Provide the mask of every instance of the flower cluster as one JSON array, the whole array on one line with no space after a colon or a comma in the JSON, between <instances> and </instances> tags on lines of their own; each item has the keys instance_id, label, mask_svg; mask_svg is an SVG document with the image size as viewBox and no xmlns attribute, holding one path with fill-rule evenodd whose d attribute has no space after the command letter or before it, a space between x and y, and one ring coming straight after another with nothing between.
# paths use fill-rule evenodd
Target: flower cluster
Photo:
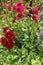
<instances>
[{"instance_id":1,"label":"flower cluster","mask_svg":"<svg viewBox=\"0 0 43 65\"><path fill-rule=\"evenodd\" d=\"M9 3L2 3L2 7L5 8L7 7L8 11L12 11L13 10L18 13L18 14L14 16L13 21L13 23L17 20L15 19L19 19L23 18L23 12L25 8L26 7L22 4L24 3L18 2L13 6L12 6L10 1L7 2ZM4 13L5 15L5 10Z\"/></svg>"},{"instance_id":2,"label":"flower cluster","mask_svg":"<svg viewBox=\"0 0 43 65\"><path fill-rule=\"evenodd\" d=\"M34 14L36 14L32 16L33 21L35 21L35 23L38 23L38 16L37 16L39 12L38 7L36 7L32 9L33 13Z\"/></svg>"},{"instance_id":3,"label":"flower cluster","mask_svg":"<svg viewBox=\"0 0 43 65\"><path fill-rule=\"evenodd\" d=\"M23 11L27 10L25 6L24 6L22 2L17 2L12 6L10 1L6 2L8 3L2 3L2 7L5 8L7 7L8 11L12 11L16 12L16 14L13 18L12 22L14 23L17 19L22 19L24 16ZM40 8L40 9L38 8L40 7L36 6L31 9L30 10L28 14L29 18L31 15L32 20L36 23L40 22L39 21L38 14L39 14L39 10L42 9L42 5ZM43 16L40 15L41 20L43 17ZM4 14L6 14L6 11L4 11Z\"/></svg>"},{"instance_id":4,"label":"flower cluster","mask_svg":"<svg viewBox=\"0 0 43 65\"><path fill-rule=\"evenodd\" d=\"M18 2L14 5L13 10L18 13L16 17L17 18L19 19L23 18L23 13L22 12L24 11L25 7L23 4L24 3ZM15 20L14 19L14 21L15 21Z\"/></svg>"},{"instance_id":5,"label":"flower cluster","mask_svg":"<svg viewBox=\"0 0 43 65\"><path fill-rule=\"evenodd\" d=\"M14 11L19 12L17 13L22 13L23 12L25 7L24 6L21 2L17 2L14 7Z\"/></svg>"},{"instance_id":6,"label":"flower cluster","mask_svg":"<svg viewBox=\"0 0 43 65\"><path fill-rule=\"evenodd\" d=\"M12 6L10 1L7 2L9 3L2 3L2 7L5 8L7 7L8 11L11 11L12 10Z\"/></svg>"},{"instance_id":7,"label":"flower cluster","mask_svg":"<svg viewBox=\"0 0 43 65\"><path fill-rule=\"evenodd\" d=\"M14 47L15 35L15 33L8 29L10 28L6 27L5 27L3 31L4 33L4 37L1 38L2 45L6 47L6 48L10 50L11 49Z\"/></svg>"}]
</instances>

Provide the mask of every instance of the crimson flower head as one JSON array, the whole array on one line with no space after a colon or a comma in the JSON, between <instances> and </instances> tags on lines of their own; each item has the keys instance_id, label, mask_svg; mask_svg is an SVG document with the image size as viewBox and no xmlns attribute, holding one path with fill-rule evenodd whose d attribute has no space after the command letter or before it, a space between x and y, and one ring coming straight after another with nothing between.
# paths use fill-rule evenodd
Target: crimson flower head
<instances>
[{"instance_id":1,"label":"crimson flower head","mask_svg":"<svg viewBox=\"0 0 43 65\"><path fill-rule=\"evenodd\" d=\"M38 23L38 19L37 16L32 16L33 21L36 23Z\"/></svg>"},{"instance_id":2,"label":"crimson flower head","mask_svg":"<svg viewBox=\"0 0 43 65\"><path fill-rule=\"evenodd\" d=\"M4 28L3 32L5 33L10 29L8 27L4 27Z\"/></svg>"},{"instance_id":3,"label":"crimson flower head","mask_svg":"<svg viewBox=\"0 0 43 65\"><path fill-rule=\"evenodd\" d=\"M12 5L11 7L11 2L9 0L7 6L8 6L8 10L11 11Z\"/></svg>"},{"instance_id":4,"label":"crimson flower head","mask_svg":"<svg viewBox=\"0 0 43 65\"><path fill-rule=\"evenodd\" d=\"M4 7L6 7L6 3L2 3L2 7L6 8Z\"/></svg>"},{"instance_id":5,"label":"crimson flower head","mask_svg":"<svg viewBox=\"0 0 43 65\"><path fill-rule=\"evenodd\" d=\"M19 19L23 18L23 14L21 13L20 12L17 16L18 20Z\"/></svg>"},{"instance_id":6,"label":"crimson flower head","mask_svg":"<svg viewBox=\"0 0 43 65\"><path fill-rule=\"evenodd\" d=\"M13 8L14 10L15 11L19 13L22 13L23 12L25 8L23 4L21 2L17 2L14 6Z\"/></svg>"},{"instance_id":7,"label":"crimson flower head","mask_svg":"<svg viewBox=\"0 0 43 65\"><path fill-rule=\"evenodd\" d=\"M3 14L6 14L6 11L4 11Z\"/></svg>"},{"instance_id":8,"label":"crimson flower head","mask_svg":"<svg viewBox=\"0 0 43 65\"><path fill-rule=\"evenodd\" d=\"M8 27L5 27L3 31L4 33L4 37L1 38L2 45L8 49L10 50L11 49L14 47L14 42L16 37L15 33L11 31Z\"/></svg>"},{"instance_id":9,"label":"crimson flower head","mask_svg":"<svg viewBox=\"0 0 43 65\"><path fill-rule=\"evenodd\" d=\"M11 31L9 31L5 33L6 40L7 39L11 41L15 41L15 33Z\"/></svg>"},{"instance_id":10,"label":"crimson flower head","mask_svg":"<svg viewBox=\"0 0 43 65\"><path fill-rule=\"evenodd\" d=\"M33 8L34 15L35 13L37 16L39 11L38 7L37 7Z\"/></svg>"},{"instance_id":11,"label":"crimson flower head","mask_svg":"<svg viewBox=\"0 0 43 65\"><path fill-rule=\"evenodd\" d=\"M4 37L1 38L2 45L8 49L9 50L13 48L14 47L14 43L13 42L8 40Z\"/></svg>"}]
</instances>

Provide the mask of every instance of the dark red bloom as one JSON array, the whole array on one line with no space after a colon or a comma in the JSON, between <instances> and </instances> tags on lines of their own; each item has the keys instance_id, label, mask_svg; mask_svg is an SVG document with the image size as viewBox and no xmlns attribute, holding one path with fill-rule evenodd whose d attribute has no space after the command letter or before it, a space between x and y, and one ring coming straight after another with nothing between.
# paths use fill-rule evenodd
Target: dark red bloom
<instances>
[{"instance_id":1,"label":"dark red bloom","mask_svg":"<svg viewBox=\"0 0 43 65\"><path fill-rule=\"evenodd\" d=\"M33 8L33 10L34 14L38 15L39 9L38 11L38 7L37 7Z\"/></svg>"},{"instance_id":2,"label":"dark red bloom","mask_svg":"<svg viewBox=\"0 0 43 65\"><path fill-rule=\"evenodd\" d=\"M9 6L8 5L8 10L11 11L11 7Z\"/></svg>"},{"instance_id":3,"label":"dark red bloom","mask_svg":"<svg viewBox=\"0 0 43 65\"><path fill-rule=\"evenodd\" d=\"M15 41L15 33L11 31L9 31L5 33L6 40L7 39L11 41Z\"/></svg>"},{"instance_id":4,"label":"dark red bloom","mask_svg":"<svg viewBox=\"0 0 43 65\"><path fill-rule=\"evenodd\" d=\"M3 14L6 14L6 11L4 11Z\"/></svg>"},{"instance_id":5,"label":"dark red bloom","mask_svg":"<svg viewBox=\"0 0 43 65\"><path fill-rule=\"evenodd\" d=\"M9 0L7 6L8 4L8 10L11 11L11 6L12 8L11 3Z\"/></svg>"},{"instance_id":6,"label":"dark red bloom","mask_svg":"<svg viewBox=\"0 0 43 65\"><path fill-rule=\"evenodd\" d=\"M2 3L2 7L6 8L4 7L6 7L6 3Z\"/></svg>"},{"instance_id":7,"label":"dark red bloom","mask_svg":"<svg viewBox=\"0 0 43 65\"><path fill-rule=\"evenodd\" d=\"M13 42L8 40L4 37L2 37L1 41L3 46L4 46L8 49L10 50L11 49L14 47L14 43Z\"/></svg>"},{"instance_id":8,"label":"dark red bloom","mask_svg":"<svg viewBox=\"0 0 43 65\"><path fill-rule=\"evenodd\" d=\"M19 19L23 18L23 14L21 13L20 12L17 16L18 20Z\"/></svg>"},{"instance_id":9,"label":"dark red bloom","mask_svg":"<svg viewBox=\"0 0 43 65\"><path fill-rule=\"evenodd\" d=\"M10 50L11 49L14 47L15 35L15 33L11 31L8 27L5 27L3 31L4 33L4 37L1 38L2 45L8 49Z\"/></svg>"},{"instance_id":10,"label":"dark red bloom","mask_svg":"<svg viewBox=\"0 0 43 65\"><path fill-rule=\"evenodd\" d=\"M7 28L6 26L3 31L5 33L9 30L8 26Z\"/></svg>"},{"instance_id":11,"label":"dark red bloom","mask_svg":"<svg viewBox=\"0 0 43 65\"><path fill-rule=\"evenodd\" d=\"M38 23L38 19L37 16L32 16L33 21L36 23Z\"/></svg>"}]
</instances>

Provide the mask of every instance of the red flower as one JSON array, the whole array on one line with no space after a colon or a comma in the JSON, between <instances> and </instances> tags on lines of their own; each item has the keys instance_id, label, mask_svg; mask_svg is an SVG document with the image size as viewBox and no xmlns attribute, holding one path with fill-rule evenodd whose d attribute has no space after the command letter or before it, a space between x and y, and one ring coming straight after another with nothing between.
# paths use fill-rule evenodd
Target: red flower
<instances>
[{"instance_id":1,"label":"red flower","mask_svg":"<svg viewBox=\"0 0 43 65\"><path fill-rule=\"evenodd\" d=\"M7 28L6 26L3 31L5 33L9 30L8 26Z\"/></svg>"},{"instance_id":2,"label":"red flower","mask_svg":"<svg viewBox=\"0 0 43 65\"><path fill-rule=\"evenodd\" d=\"M4 33L4 37L1 38L2 45L8 49L10 50L11 49L14 47L15 35L15 33L8 29L10 28L6 27L5 27L3 31Z\"/></svg>"},{"instance_id":3,"label":"red flower","mask_svg":"<svg viewBox=\"0 0 43 65\"><path fill-rule=\"evenodd\" d=\"M39 9L38 11L38 7L37 7L33 8L33 10L34 14L38 15Z\"/></svg>"},{"instance_id":4,"label":"red flower","mask_svg":"<svg viewBox=\"0 0 43 65\"><path fill-rule=\"evenodd\" d=\"M22 13L23 12L25 7L24 6L21 2L17 2L14 6L13 8L14 10L15 11L19 13Z\"/></svg>"},{"instance_id":5,"label":"red flower","mask_svg":"<svg viewBox=\"0 0 43 65\"><path fill-rule=\"evenodd\" d=\"M4 7L6 7L6 3L2 3L2 7L6 8Z\"/></svg>"},{"instance_id":6,"label":"red flower","mask_svg":"<svg viewBox=\"0 0 43 65\"><path fill-rule=\"evenodd\" d=\"M8 4L8 9L10 12L12 7L11 6L11 2L9 0L7 6Z\"/></svg>"},{"instance_id":7,"label":"red flower","mask_svg":"<svg viewBox=\"0 0 43 65\"><path fill-rule=\"evenodd\" d=\"M12 41L8 41L5 37L2 37L1 41L3 46L4 46L8 49L10 50L11 49L14 47L14 43Z\"/></svg>"},{"instance_id":8,"label":"red flower","mask_svg":"<svg viewBox=\"0 0 43 65\"><path fill-rule=\"evenodd\" d=\"M11 11L11 7L9 6L8 5L8 10Z\"/></svg>"},{"instance_id":9,"label":"red flower","mask_svg":"<svg viewBox=\"0 0 43 65\"><path fill-rule=\"evenodd\" d=\"M7 39L11 41L15 41L15 33L11 31L9 31L5 33L6 40Z\"/></svg>"},{"instance_id":10,"label":"red flower","mask_svg":"<svg viewBox=\"0 0 43 65\"><path fill-rule=\"evenodd\" d=\"M34 23L38 23L38 18L36 16L32 16L32 19L36 22Z\"/></svg>"},{"instance_id":11,"label":"red flower","mask_svg":"<svg viewBox=\"0 0 43 65\"><path fill-rule=\"evenodd\" d=\"M17 16L18 20L19 19L23 18L23 14L21 13L20 12Z\"/></svg>"},{"instance_id":12,"label":"red flower","mask_svg":"<svg viewBox=\"0 0 43 65\"><path fill-rule=\"evenodd\" d=\"M3 14L6 14L6 11L4 11Z\"/></svg>"}]
</instances>

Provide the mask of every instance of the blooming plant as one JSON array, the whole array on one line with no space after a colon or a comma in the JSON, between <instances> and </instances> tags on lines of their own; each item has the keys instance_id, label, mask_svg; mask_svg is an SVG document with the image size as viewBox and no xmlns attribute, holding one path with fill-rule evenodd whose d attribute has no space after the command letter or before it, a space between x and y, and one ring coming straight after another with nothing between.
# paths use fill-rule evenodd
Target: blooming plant
<instances>
[{"instance_id":1,"label":"blooming plant","mask_svg":"<svg viewBox=\"0 0 43 65\"><path fill-rule=\"evenodd\" d=\"M21 0L23 1L15 0L3 0L5 1L0 1L1 2L0 7L0 65L43 65L43 0L42 1L40 0L39 1L35 0Z\"/></svg>"}]
</instances>

